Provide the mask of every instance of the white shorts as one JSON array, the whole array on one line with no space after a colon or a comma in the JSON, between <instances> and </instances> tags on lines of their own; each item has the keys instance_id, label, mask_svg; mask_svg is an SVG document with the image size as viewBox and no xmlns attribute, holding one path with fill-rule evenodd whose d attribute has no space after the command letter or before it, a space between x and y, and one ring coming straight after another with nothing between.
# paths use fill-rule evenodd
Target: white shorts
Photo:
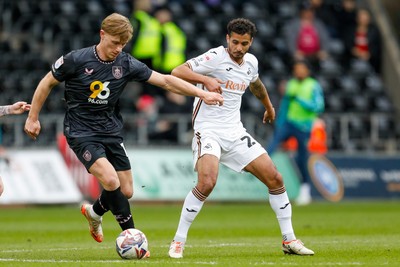
<instances>
[{"instance_id":1,"label":"white shorts","mask_svg":"<svg viewBox=\"0 0 400 267\"><path fill-rule=\"evenodd\" d=\"M242 172L247 165L262 154L267 153L265 149L248 133L244 129L239 133L234 136L216 131L196 132L195 133L192 143L193 158L194 170L196 171L196 164L198 159L204 155L208 154L216 156L222 164L237 172Z\"/></svg>"}]
</instances>

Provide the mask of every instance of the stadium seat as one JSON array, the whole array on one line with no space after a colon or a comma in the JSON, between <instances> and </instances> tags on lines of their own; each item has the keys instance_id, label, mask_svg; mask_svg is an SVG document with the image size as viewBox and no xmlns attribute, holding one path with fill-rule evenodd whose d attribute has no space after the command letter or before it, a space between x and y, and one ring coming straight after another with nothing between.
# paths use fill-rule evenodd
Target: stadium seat
<instances>
[{"instance_id":1,"label":"stadium seat","mask_svg":"<svg viewBox=\"0 0 400 267\"><path fill-rule=\"evenodd\" d=\"M292 18L296 16L297 12L296 7L291 1L283 0L279 2L278 9L279 18L284 21Z\"/></svg>"},{"instance_id":2,"label":"stadium seat","mask_svg":"<svg viewBox=\"0 0 400 267\"><path fill-rule=\"evenodd\" d=\"M365 79L365 87L368 91L369 93L376 94L380 94L384 93L384 88L383 83L380 77L376 75L368 75Z\"/></svg>"},{"instance_id":3,"label":"stadium seat","mask_svg":"<svg viewBox=\"0 0 400 267\"><path fill-rule=\"evenodd\" d=\"M345 112L344 105L344 101L340 94L331 93L326 95L325 96L326 112L332 112L336 113L341 112Z\"/></svg>"},{"instance_id":4,"label":"stadium seat","mask_svg":"<svg viewBox=\"0 0 400 267\"><path fill-rule=\"evenodd\" d=\"M228 20L233 17L235 16L236 12L235 8L233 4L229 2L227 2L222 5L221 6L221 16L223 20Z\"/></svg>"},{"instance_id":5,"label":"stadium seat","mask_svg":"<svg viewBox=\"0 0 400 267\"><path fill-rule=\"evenodd\" d=\"M355 77L353 78L361 79L366 77L372 72L372 68L368 62L363 60L352 60L351 62L349 71L351 76Z\"/></svg>"},{"instance_id":6,"label":"stadium seat","mask_svg":"<svg viewBox=\"0 0 400 267\"><path fill-rule=\"evenodd\" d=\"M342 91L348 94L357 94L360 90L358 82L350 75L344 75L346 76L341 76L337 77L337 80L336 80L339 87Z\"/></svg>"},{"instance_id":7,"label":"stadium seat","mask_svg":"<svg viewBox=\"0 0 400 267\"><path fill-rule=\"evenodd\" d=\"M362 117L356 116L349 116L349 123L348 127L349 133L349 138L352 140L362 140L367 137L370 131L367 126L368 126L365 122Z\"/></svg>"},{"instance_id":8,"label":"stadium seat","mask_svg":"<svg viewBox=\"0 0 400 267\"><path fill-rule=\"evenodd\" d=\"M367 94L360 94L355 97L353 97L353 101L352 102L354 106L354 110L360 112L367 112L371 111L370 106L370 100Z\"/></svg>"},{"instance_id":9,"label":"stadium seat","mask_svg":"<svg viewBox=\"0 0 400 267\"><path fill-rule=\"evenodd\" d=\"M257 27L257 38L258 36L261 40L262 41L266 41L263 39L267 39L272 38L275 33L273 26L267 21L266 22L265 18L256 20L255 21Z\"/></svg>"},{"instance_id":10,"label":"stadium seat","mask_svg":"<svg viewBox=\"0 0 400 267\"><path fill-rule=\"evenodd\" d=\"M99 1L94 0L90 0L88 1L83 1L84 4L86 2L86 7L88 14L93 15L91 16L103 17L104 15L104 9L100 3Z\"/></svg>"},{"instance_id":11,"label":"stadium seat","mask_svg":"<svg viewBox=\"0 0 400 267\"><path fill-rule=\"evenodd\" d=\"M190 19L192 18L185 17L177 20L177 25L184 31L186 35L190 36L194 36L196 32L196 26L194 20Z\"/></svg>"},{"instance_id":12,"label":"stadium seat","mask_svg":"<svg viewBox=\"0 0 400 267\"><path fill-rule=\"evenodd\" d=\"M373 100L375 111L389 113L394 111L394 108L392 104L389 99L384 95L380 95L382 96L375 96L373 99Z\"/></svg>"},{"instance_id":13,"label":"stadium seat","mask_svg":"<svg viewBox=\"0 0 400 267\"><path fill-rule=\"evenodd\" d=\"M261 7L263 6L258 6L253 3L249 1L247 1L243 3L242 9L243 17L256 19L257 18L265 18L268 14L268 12Z\"/></svg>"},{"instance_id":14,"label":"stadium seat","mask_svg":"<svg viewBox=\"0 0 400 267\"><path fill-rule=\"evenodd\" d=\"M185 13L183 8L181 4L175 1L173 1L169 3L168 6L170 9L173 15L175 20L177 20L183 17L185 17Z\"/></svg>"},{"instance_id":15,"label":"stadium seat","mask_svg":"<svg viewBox=\"0 0 400 267\"><path fill-rule=\"evenodd\" d=\"M319 73L323 76L327 77L328 78L333 78L338 77L340 76L342 71L338 63L332 58L320 62L320 68Z\"/></svg>"},{"instance_id":16,"label":"stadium seat","mask_svg":"<svg viewBox=\"0 0 400 267\"><path fill-rule=\"evenodd\" d=\"M197 18L206 18L208 19L211 13L206 4L201 1L194 1L193 5L192 3L193 11Z\"/></svg>"},{"instance_id":17,"label":"stadium seat","mask_svg":"<svg viewBox=\"0 0 400 267\"><path fill-rule=\"evenodd\" d=\"M316 74L318 75L314 75L315 79L320 83L320 87L321 86L324 93L325 94L331 92L333 85L331 79L330 79L327 77L326 77L320 73Z\"/></svg>"},{"instance_id":18,"label":"stadium seat","mask_svg":"<svg viewBox=\"0 0 400 267\"><path fill-rule=\"evenodd\" d=\"M70 16L76 18L78 13L79 14L80 14L76 8L75 4L73 0L65 0L61 2L60 3L61 13L66 16Z\"/></svg>"},{"instance_id":19,"label":"stadium seat","mask_svg":"<svg viewBox=\"0 0 400 267\"><path fill-rule=\"evenodd\" d=\"M210 37L214 36L217 38L221 38L221 34L223 37L225 33L225 29L221 27L222 23L217 19L212 17L207 20L207 26L206 24L208 34L210 34Z\"/></svg>"},{"instance_id":20,"label":"stadium seat","mask_svg":"<svg viewBox=\"0 0 400 267\"><path fill-rule=\"evenodd\" d=\"M329 47L328 50L330 54L332 57L337 59L339 58L343 55L344 51L344 46L343 42L339 39L335 38L332 38L329 43Z\"/></svg>"},{"instance_id":21,"label":"stadium seat","mask_svg":"<svg viewBox=\"0 0 400 267\"><path fill-rule=\"evenodd\" d=\"M273 74L277 75L279 77L283 77L287 76L286 67L281 58L274 54L269 57L270 70L271 69Z\"/></svg>"}]
</instances>

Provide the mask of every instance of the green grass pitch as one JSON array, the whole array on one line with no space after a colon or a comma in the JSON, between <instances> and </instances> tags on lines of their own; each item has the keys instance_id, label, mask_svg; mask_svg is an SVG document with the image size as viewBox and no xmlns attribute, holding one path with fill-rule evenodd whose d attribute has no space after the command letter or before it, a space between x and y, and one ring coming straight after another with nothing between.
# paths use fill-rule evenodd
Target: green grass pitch
<instances>
[{"instance_id":1,"label":"green grass pitch","mask_svg":"<svg viewBox=\"0 0 400 267\"><path fill-rule=\"evenodd\" d=\"M148 239L152 258L144 260L121 260L115 250L115 240L120 230L111 214L107 214L103 220L105 239L102 243L96 243L89 234L86 221L81 214L78 206L6 207L0 207L0 266L64 266L209 266L372 266L400 266L400 201L392 201L366 201L333 203L317 202L305 207L293 206L293 223L297 237L316 252L315 256L294 256L284 255L280 248L281 239L278 225L272 210L268 203L206 203L191 229L183 259L170 259L167 255L169 244L175 232L181 208L181 204L157 204L133 203L132 208L137 228L143 231Z\"/></svg>"}]
</instances>

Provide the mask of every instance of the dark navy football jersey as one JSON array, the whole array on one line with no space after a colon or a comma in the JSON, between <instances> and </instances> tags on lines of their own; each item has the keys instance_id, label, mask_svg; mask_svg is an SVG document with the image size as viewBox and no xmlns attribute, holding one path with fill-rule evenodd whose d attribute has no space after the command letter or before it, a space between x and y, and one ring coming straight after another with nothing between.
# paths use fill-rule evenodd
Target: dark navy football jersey
<instances>
[{"instance_id":1,"label":"dark navy football jersey","mask_svg":"<svg viewBox=\"0 0 400 267\"><path fill-rule=\"evenodd\" d=\"M64 132L67 137L106 136L110 135L114 136L119 135L123 126L123 122L119 110L118 100L125 87L128 82L133 81L144 82L148 80L152 72L145 64L137 60L125 52L121 52L115 60L110 62L103 61L98 57L95 46L72 51L66 55L59 58L52 66L52 75L60 82L65 82L65 96L67 109L64 120Z\"/></svg>"}]
</instances>

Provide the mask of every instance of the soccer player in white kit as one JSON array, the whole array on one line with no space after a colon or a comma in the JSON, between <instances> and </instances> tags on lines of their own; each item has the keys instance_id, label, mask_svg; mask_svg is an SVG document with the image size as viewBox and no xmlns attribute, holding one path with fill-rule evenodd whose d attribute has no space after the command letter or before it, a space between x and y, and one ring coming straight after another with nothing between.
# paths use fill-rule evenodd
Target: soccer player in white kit
<instances>
[{"instance_id":1,"label":"soccer player in white kit","mask_svg":"<svg viewBox=\"0 0 400 267\"><path fill-rule=\"evenodd\" d=\"M16 114L21 114L26 111L30 110L31 105L26 102L22 101L19 101L11 105L1 106L0 107L0 117L7 115ZM4 184L3 184L1 176L0 177L0 196L1 196L4 190Z\"/></svg>"},{"instance_id":2,"label":"soccer player in white kit","mask_svg":"<svg viewBox=\"0 0 400 267\"><path fill-rule=\"evenodd\" d=\"M196 186L190 191L185 199L181 213L178 228L169 249L169 256L173 258L182 258L185 243L190 226L200 211L206 199L212 191L216 184L218 174L219 162L237 172L250 172L269 188L269 202L277 217L283 238L282 249L285 254L306 255L314 255L313 251L305 247L303 243L295 237L291 221L292 210L282 177L264 148L248 133L241 122L240 115L241 99L247 88L260 100L266 110L263 117L263 123L272 122L275 118L275 112L268 95L266 88L258 76L258 61L255 56L248 52L256 32L256 26L247 19L239 18L231 21L227 24L226 48L222 46L214 48L199 56L191 59L173 70L172 74L197 85L205 90L222 93L224 100L224 105L207 105L200 99L196 98L194 102L192 120L194 131L194 136L192 146L195 169L198 173L198 181Z\"/></svg>"}]
</instances>

